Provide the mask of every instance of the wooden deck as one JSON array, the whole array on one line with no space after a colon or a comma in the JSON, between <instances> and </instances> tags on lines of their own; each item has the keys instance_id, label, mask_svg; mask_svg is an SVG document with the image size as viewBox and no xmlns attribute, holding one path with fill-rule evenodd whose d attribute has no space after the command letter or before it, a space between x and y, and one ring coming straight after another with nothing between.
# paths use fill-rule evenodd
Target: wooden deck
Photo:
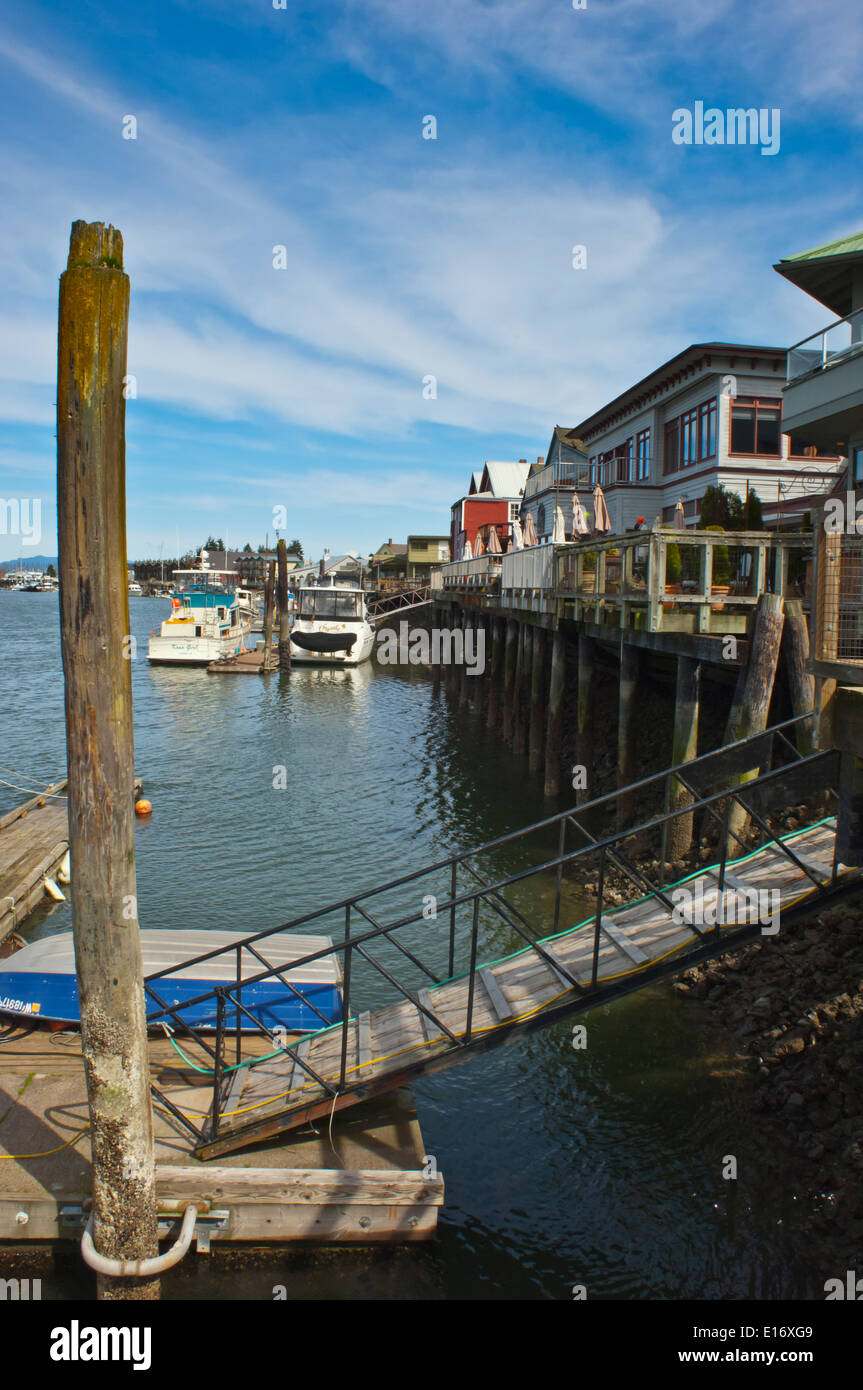
<instances>
[{"instance_id":1,"label":"wooden deck","mask_svg":"<svg viewBox=\"0 0 863 1390\"><path fill-rule=\"evenodd\" d=\"M437 1069L463 1059L471 978L467 974L422 991L416 998L431 1017L407 1000L310 1035L302 1044L302 1059L324 1079L338 1086L344 1026L347 1030L347 1089L335 1098L306 1073L298 1061L288 1056L250 1064L236 1072L223 1107L218 1137L197 1147L200 1156L209 1157L234 1150L266 1133L273 1134L362 1101L422 1071ZM593 1005L622 983L635 989L644 977L655 977L656 967L673 958L683 968L688 954L705 947L704 932L712 955L726 949L729 939L753 928L758 911L745 913L713 932L700 925L701 937L652 896L603 914L594 982L595 918L539 942L542 951L530 946L504 959L479 966L474 976L471 1039L506 1034L567 1010ZM773 844L727 865L725 891L774 890L779 897L762 900L768 937L773 933L765 912L777 904L781 913L818 890L812 880ZM786 837L786 842L824 884L831 879L836 824L831 820ZM707 868L667 891L670 897L679 887L711 904L718 898L718 869Z\"/></svg>"},{"instance_id":2,"label":"wooden deck","mask_svg":"<svg viewBox=\"0 0 863 1390\"><path fill-rule=\"evenodd\" d=\"M68 830L64 780L48 787L44 793L30 800L0 819L0 942L9 935L45 897L44 878L54 876L68 849Z\"/></svg>"},{"instance_id":3,"label":"wooden deck","mask_svg":"<svg viewBox=\"0 0 863 1390\"><path fill-rule=\"evenodd\" d=\"M444 1191L441 1174L426 1173L423 1141L409 1092L401 1090L360 1111L338 1117L335 1123L290 1136L217 1165L200 1163L191 1152L189 1135L164 1108L154 1104L158 1207L164 1232L189 1201L197 1203L202 1214L199 1234L221 1242L410 1242L429 1238L435 1231ZM92 1189L90 1142L86 1129L88 1113L79 1034L71 1032L54 1034L21 1028L5 1033L0 1048L0 1155L18 1156L0 1161L0 1260L10 1247L57 1240L79 1241ZM150 1041L152 1077L172 1103L194 1115L206 1109L211 1094L165 1039ZM267 1038L256 1040L258 1056L272 1047Z\"/></svg>"},{"instance_id":4,"label":"wooden deck","mask_svg":"<svg viewBox=\"0 0 863 1390\"><path fill-rule=\"evenodd\" d=\"M272 646L268 655L264 650L259 651L241 652L235 657L210 663L206 668L209 674L263 674L266 670L278 670L278 646Z\"/></svg>"}]
</instances>

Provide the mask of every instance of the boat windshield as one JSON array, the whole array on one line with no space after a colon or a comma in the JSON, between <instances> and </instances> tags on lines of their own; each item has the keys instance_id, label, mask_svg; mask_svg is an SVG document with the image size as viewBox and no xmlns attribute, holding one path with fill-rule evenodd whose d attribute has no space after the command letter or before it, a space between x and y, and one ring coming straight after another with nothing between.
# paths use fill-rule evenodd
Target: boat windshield
<instances>
[{"instance_id":1,"label":"boat windshield","mask_svg":"<svg viewBox=\"0 0 863 1390\"><path fill-rule=\"evenodd\" d=\"M355 593L321 590L302 590L300 594L300 619L304 620L313 618L335 620L359 620L362 615L362 594Z\"/></svg>"}]
</instances>

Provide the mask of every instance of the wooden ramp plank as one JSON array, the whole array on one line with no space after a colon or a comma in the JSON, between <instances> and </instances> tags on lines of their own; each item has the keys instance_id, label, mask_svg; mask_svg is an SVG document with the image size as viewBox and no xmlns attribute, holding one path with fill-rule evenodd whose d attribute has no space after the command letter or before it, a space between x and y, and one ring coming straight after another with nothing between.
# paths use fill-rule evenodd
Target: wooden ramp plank
<instances>
[{"instance_id":1,"label":"wooden ramp plank","mask_svg":"<svg viewBox=\"0 0 863 1390\"><path fill-rule=\"evenodd\" d=\"M371 1033L370 1012L366 1011L359 1016L358 1023L358 1044L357 1055L358 1067L362 1069L371 1063Z\"/></svg>"},{"instance_id":2,"label":"wooden ramp plank","mask_svg":"<svg viewBox=\"0 0 863 1390\"><path fill-rule=\"evenodd\" d=\"M421 1010L417 1010L418 1015L424 1039L427 1043L434 1041L445 1036L439 1028ZM434 1011L431 1001L429 989L418 990L417 997L420 1004L434 1015Z\"/></svg>"},{"instance_id":3,"label":"wooden ramp plank","mask_svg":"<svg viewBox=\"0 0 863 1390\"><path fill-rule=\"evenodd\" d=\"M514 1014L490 966L478 970L478 976L486 991L497 1019L501 1021L514 1018Z\"/></svg>"},{"instance_id":4,"label":"wooden ramp plank","mask_svg":"<svg viewBox=\"0 0 863 1390\"><path fill-rule=\"evenodd\" d=\"M600 920L600 929L634 964L639 965L646 963L649 958L626 934L623 930L612 924L604 914Z\"/></svg>"}]
</instances>

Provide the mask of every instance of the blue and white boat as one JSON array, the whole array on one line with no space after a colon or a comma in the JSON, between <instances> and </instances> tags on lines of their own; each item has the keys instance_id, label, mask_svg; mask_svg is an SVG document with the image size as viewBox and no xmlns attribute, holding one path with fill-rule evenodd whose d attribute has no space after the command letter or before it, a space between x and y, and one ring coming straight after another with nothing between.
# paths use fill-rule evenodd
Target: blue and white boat
<instances>
[{"instance_id":1,"label":"blue and white boat","mask_svg":"<svg viewBox=\"0 0 863 1390\"><path fill-rule=\"evenodd\" d=\"M199 568L173 571L175 586L171 596L172 608L170 616L162 622L159 634L151 633L148 645L148 658L151 663L168 664L201 665L236 656L243 648L243 637L251 628L237 597L237 572L208 568L208 552L201 550Z\"/></svg>"},{"instance_id":2,"label":"blue and white boat","mask_svg":"<svg viewBox=\"0 0 863 1390\"><path fill-rule=\"evenodd\" d=\"M280 1028L290 1032L308 1032L341 1020L343 1013L341 972L338 958L330 952L332 938L324 936L280 934L255 942L256 950L283 975L243 985L242 1002L269 1030ZM155 994L167 1005L175 1006L237 981L237 945L248 933L213 930L141 930L144 975ZM11 1015L19 1019L76 1024L80 1022L73 935L65 931L30 943L0 962L0 1015ZM216 999L212 997L181 1011L178 1019L164 1014L157 1000L147 993L147 1018L160 1013L172 1029L182 1032L182 1021L194 1028L207 1030L216 1028ZM242 978L244 982L266 969L249 950L242 955ZM327 952L299 968L292 968L293 962L317 951ZM226 1028L236 1028L236 1010L226 1009ZM241 1013L242 1029L255 1032L254 1022ZM210 952L218 953L196 964L184 964Z\"/></svg>"}]
</instances>

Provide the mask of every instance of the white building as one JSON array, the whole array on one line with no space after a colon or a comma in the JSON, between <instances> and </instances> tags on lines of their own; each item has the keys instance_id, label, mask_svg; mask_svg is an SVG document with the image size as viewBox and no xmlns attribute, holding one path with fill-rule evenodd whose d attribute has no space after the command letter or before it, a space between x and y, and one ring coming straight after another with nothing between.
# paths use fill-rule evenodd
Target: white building
<instances>
[{"instance_id":1,"label":"white building","mask_svg":"<svg viewBox=\"0 0 863 1390\"><path fill-rule=\"evenodd\" d=\"M830 488L844 460L795 433L794 448L782 428L782 395L786 377L785 348L719 343L694 344L570 430L556 428L544 471L546 487L525 487L525 503L536 509L546 504L546 525L536 531L547 535L553 527L553 503L564 504L568 537L571 525L571 497L575 488L589 513L594 483L601 482L614 533L632 529L641 516L648 529L657 518L671 522L677 501L682 500L688 526L699 522L701 499L707 487L720 485L744 498L753 489L761 500L765 525L790 524Z\"/></svg>"}]
</instances>

